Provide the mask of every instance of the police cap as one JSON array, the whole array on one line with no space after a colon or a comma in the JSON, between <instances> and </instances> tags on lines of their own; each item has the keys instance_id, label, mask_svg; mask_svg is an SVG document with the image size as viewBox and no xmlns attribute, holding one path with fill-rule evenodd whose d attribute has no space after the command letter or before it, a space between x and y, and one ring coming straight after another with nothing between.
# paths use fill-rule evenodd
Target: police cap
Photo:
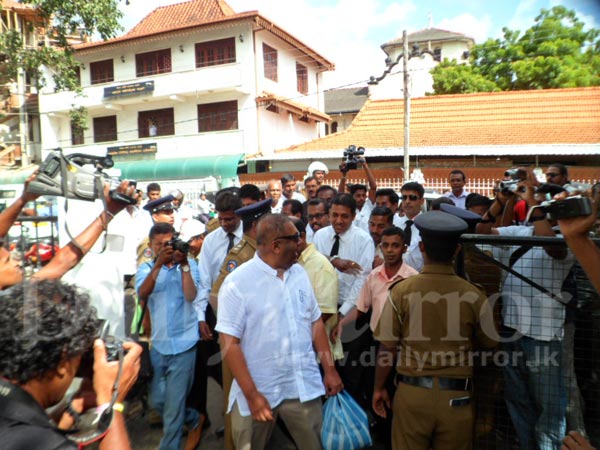
<instances>
[{"instance_id":1,"label":"police cap","mask_svg":"<svg viewBox=\"0 0 600 450\"><path fill-rule=\"evenodd\" d=\"M434 240L449 240L458 239L459 236L467 231L468 226L466 221L454 215L441 211L431 211L419 215L414 219L414 224L418 229L423 240L433 239ZM446 207L451 205L442 204L441 207Z\"/></svg>"},{"instance_id":2,"label":"police cap","mask_svg":"<svg viewBox=\"0 0 600 450\"><path fill-rule=\"evenodd\" d=\"M160 198L147 203L143 208L144 210L148 211L152 214L161 211L170 210L174 210L175 208L172 202L174 198L171 194Z\"/></svg>"},{"instance_id":3,"label":"police cap","mask_svg":"<svg viewBox=\"0 0 600 450\"><path fill-rule=\"evenodd\" d=\"M268 198L270 199L263 200L235 210L235 214L240 217L244 221L254 221L271 211L272 198Z\"/></svg>"}]
</instances>

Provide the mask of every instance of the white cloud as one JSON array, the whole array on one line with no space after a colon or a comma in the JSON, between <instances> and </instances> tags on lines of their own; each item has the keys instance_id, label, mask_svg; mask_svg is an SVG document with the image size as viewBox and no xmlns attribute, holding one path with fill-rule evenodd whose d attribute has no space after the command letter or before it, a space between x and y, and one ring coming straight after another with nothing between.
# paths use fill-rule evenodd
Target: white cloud
<instances>
[{"instance_id":1,"label":"white cloud","mask_svg":"<svg viewBox=\"0 0 600 450\"><path fill-rule=\"evenodd\" d=\"M469 13L465 13L454 17L442 19L440 22L435 24L435 27L450 31L461 32L474 39L476 43L482 43L489 37L493 25L491 17L488 15L481 17L476 17Z\"/></svg>"}]
</instances>

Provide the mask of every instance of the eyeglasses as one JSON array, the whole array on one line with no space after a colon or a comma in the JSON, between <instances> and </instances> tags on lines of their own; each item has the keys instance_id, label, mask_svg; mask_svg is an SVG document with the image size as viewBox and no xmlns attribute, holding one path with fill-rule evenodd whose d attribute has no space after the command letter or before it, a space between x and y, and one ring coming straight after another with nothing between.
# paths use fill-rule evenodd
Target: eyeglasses
<instances>
[{"instance_id":1,"label":"eyeglasses","mask_svg":"<svg viewBox=\"0 0 600 450\"><path fill-rule=\"evenodd\" d=\"M317 219L317 220L322 218L323 217L327 215L326 213L319 213L312 215L308 215L307 218L309 221L313 219Z\"/></svg>"},{"instance_id":2,"label":"eyeglasses","mask_svg":"<svg viewBox=\"0 0 600 450\"><path fill-rule=\"evenodd\" d=\"M416 195L402 195L401 197L403 201L405 201L409 199L411 201L416 201L420 198Z\"/></svg>"},{"instance_id":3,"label":"eyeglasses","mask_svg":"<svg viewBox=\"0 0 600 450\"><path fill-rule=\"evenodd\" d=\"M273 239L273 241L280 240L285 240L298 242L300 239L300 233L298 232L292 235L280 236Z\"/></svg>"},{"instance_id":4,"label":"eyeglasses","mask_svg":"<svg viewBox=\"0 0 600 450\"><path fill-rule=\"evenodd\" d=\"M544 175L548 178L552 178L556 177L560 175L559 173L547 173Z\"/></svg>"}]
</instances>

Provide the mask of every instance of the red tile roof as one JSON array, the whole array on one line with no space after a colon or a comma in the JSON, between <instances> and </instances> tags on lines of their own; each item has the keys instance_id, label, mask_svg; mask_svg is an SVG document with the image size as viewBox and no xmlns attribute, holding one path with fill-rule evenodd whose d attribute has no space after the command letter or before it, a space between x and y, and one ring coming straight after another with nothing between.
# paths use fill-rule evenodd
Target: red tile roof
<instances>
[{"instance_id":1,"label":"red tile roof","mask_svg":"<svg viewBox=\"0 0 600 450\"><path fill-rule=\"evenodd\" d=\"M272 33L305 54L310 60L314 60L326 70L334 70L334 64L299 40L256 11L237 13L223 0L191 0L158 8L154 10L125 35L104 41L98 41L74 46L75 50L79 53L92 51L96 48L120 44L133 40L143 40L152 37L193 28L207 27L228 22L236 22L247 21L252 22L255 29L265 29Z\"/></svg>"},{"instance_id":2,"label":"red tile roof","mask_svg":"<svg viewBox=\"0 0 600 450\"><path fill-rule=\"evenodd\" d=\"M432 96L412 99L410 123L410 147L522 145L549 144L600 144L600 87L567 89L519 91L457 95ZM402 99L367 101L348 129L319 139L280 150L276 153L342 149L351 143L369 148L381 148L402 147L404 136L404 103Z\"/></svg>"}]
</instances>

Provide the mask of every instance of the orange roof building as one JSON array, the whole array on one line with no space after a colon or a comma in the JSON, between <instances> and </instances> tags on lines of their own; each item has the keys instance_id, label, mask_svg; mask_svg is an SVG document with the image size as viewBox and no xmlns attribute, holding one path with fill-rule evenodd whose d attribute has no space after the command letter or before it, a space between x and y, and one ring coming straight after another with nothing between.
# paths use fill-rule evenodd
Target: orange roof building
<instances>
[{"instance_id":1,"label":"orange roof building","mask_svg":"<svg viewBox=\"0 0 600 450\"><path fill-rule=\"evenodd\" d=\"M501 158L516 161L555 160L559 159L578 160L591 165L600 166L600 87L584 88L430 96L411 100L410 123L410 158L450 159L467 158L469 166L474 158ZM400 99L367 101L347 130L301 144L278 150L272 155L257 155L256 159L278 161L334 159L336 167L344 149L350 144L366 147L366 157L390 159L401 161L404 153L404 101Z\"/></svg>"}]
</instances>

